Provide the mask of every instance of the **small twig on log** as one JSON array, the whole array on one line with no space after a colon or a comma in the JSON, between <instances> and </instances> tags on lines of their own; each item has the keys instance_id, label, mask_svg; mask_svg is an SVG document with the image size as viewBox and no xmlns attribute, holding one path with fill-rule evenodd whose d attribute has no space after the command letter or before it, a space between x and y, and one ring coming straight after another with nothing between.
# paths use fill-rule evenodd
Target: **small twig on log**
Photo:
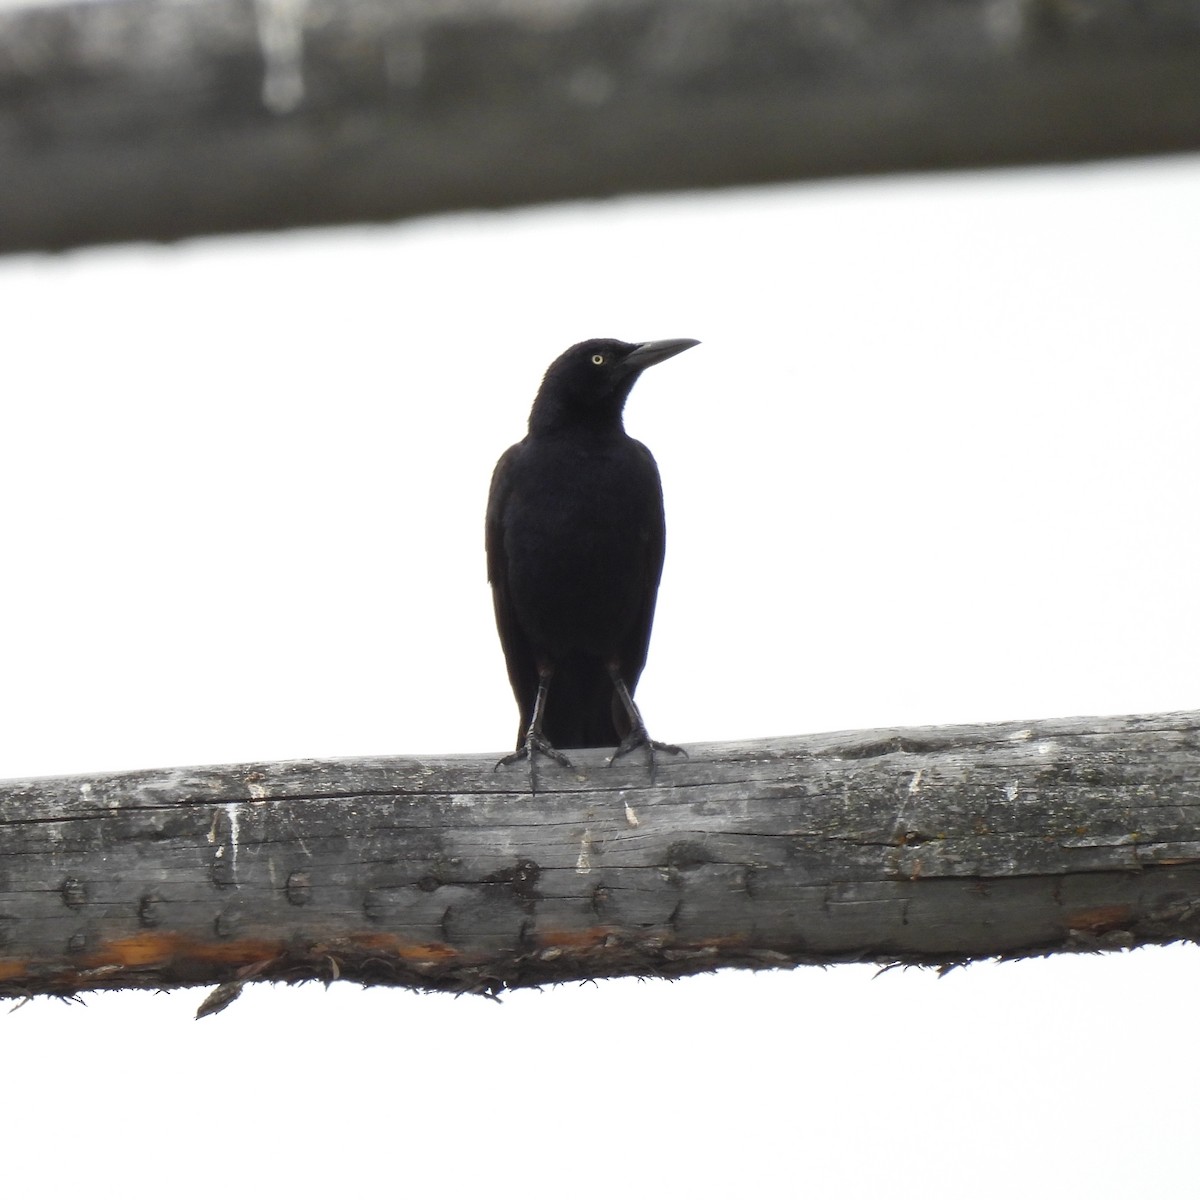
<instances>
[{"instance_id":1,"label":"small twig on log","mask_svg":"<svg viewBox=\"0 0 1200 1200\"><path fill-rule=\"evenodd\" d=\"M1200 937L1200 712L1154 716L851 733L692 748L690 758L660 762L653 787L637 761L606 767L603 752L576 752L577 770L544 765L545 794L529 797L525 771L493 771L494 756L259 764L0 783L0 995L61 994L111 988L336 979L493 995L507 988L618 975L677 976L723 966L767 967L852 961L949 965L984 957L1126 947Z\"/></svg>"}]
</instances>

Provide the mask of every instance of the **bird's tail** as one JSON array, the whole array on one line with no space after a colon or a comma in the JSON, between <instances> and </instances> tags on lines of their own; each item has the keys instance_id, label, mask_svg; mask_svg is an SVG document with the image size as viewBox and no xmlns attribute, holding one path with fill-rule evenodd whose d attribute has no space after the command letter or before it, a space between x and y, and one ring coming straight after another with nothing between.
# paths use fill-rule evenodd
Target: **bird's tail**
<instances>
[{"instance_id":1,"label":"bird's tail","mask_svg":"<svg viewBox=\"0 0 1200 1200\"><path fill-rule=\"evenodd\" d=\"M557 663L547 698L543 732L553 746L566 750L580 748L617 746L628 731L628 722L604 663L598 659L581 657Z\"/></svg>"}]
</instances>

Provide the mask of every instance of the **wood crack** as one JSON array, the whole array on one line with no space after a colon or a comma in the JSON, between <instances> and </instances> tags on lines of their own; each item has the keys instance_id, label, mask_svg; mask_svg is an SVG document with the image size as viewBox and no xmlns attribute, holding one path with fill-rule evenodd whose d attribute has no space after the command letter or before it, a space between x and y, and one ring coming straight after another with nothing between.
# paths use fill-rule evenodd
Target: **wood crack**
<instances>
[{"instance_id":1,"label":"wood crack","mask_svg":"<svg viewBox=\"0 0 1200 1200\"><path fill-rule=\"evenodd\" d=\"M693 747L689 759L660 762L653 788L636 767L607 768L604 752L579 751L577 769L559 783L547 770L538 795L494 789L491 756L254 764L0 784L0 995L70 994L92 988L340 979L491 994L503 988L620 974L673 975L718 967L866 961L951 965L978 958L1147 944L1200 937L1200 740L1181 741L1200 716L1183 714L872 732ZM625 821L627 803L638 811L636 829Z\"/></svg>"}]
</instances>

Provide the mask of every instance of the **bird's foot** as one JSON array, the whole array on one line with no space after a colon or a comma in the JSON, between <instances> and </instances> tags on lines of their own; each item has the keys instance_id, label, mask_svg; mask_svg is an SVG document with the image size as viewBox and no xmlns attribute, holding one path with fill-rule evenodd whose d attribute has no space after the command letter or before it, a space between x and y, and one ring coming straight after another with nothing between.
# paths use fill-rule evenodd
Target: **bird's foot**
<instances>
[{"instance_id":1,"label":"bird's foot","mask_svg":"<svg viewBox=\"0 0 1200 1200\"><path fill-rule=\"evenodd\" d=\"M652 777L654 768L654 757L656 752L687 756L687 752L682 747L654 740L650 736L643 725L634 728L622 741L608 760L610 768L616 760L642 746L646 746L649 753L649 763Z\"/></svg>"},{"instance_id":2,"label":"bird's foot","mask_svg":"<svg viewBox=\"0 0 1200 1200\"><path fill-rule=\"evenodd\" d=\"M530 731L521 746L514 752L500 759L495 765L494 770L528 759L532 764L534 755L540 754L551 759L560 765L569 768L573 767L570 760L543 737Z\"/></svg>"},{"instance_id":3,"label":"bird's foot","mask_svg":"<svg viewBox=\"0 0 1200 1200\"><path fill-rule=\"evenodd\" d=\"M494 770L527 759L529 766L531 795L537 795L537 758L539 754L551 759L560 765L569 768L573 767L570 760L560 751L555 748L546 738L531 728L526 735L524 742L515 752L504 757L495 764Z\"/></svg>"}]
</instances>

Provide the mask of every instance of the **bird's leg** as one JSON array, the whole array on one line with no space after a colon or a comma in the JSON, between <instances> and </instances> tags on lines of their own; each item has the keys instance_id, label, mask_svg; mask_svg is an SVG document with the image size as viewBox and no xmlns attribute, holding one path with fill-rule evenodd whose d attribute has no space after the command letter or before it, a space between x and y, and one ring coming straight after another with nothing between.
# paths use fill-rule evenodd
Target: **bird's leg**
<instances>
[{"instance_id":1,"label":"bird's leg","mask_svg":"<svg viewBox=\"0 0 1200 1200\"><path fill-rule=\"evenodd\" d=\"M572 767L569 759L549 742L542 733L545 705L550 680L553 674L553 667L541 666L539 670L539 680L531 722L520 747L514 752L499 760L494 770L528 758L530 765L531 791L536 792L536 755L540 753L566 767Z\"/></svg>"},{"instance_id":2,"label":"bird's leg","mask_svg":"<svg viewBox=\"0 0 1200 1200\"><path fill-rule=\"evenodd\" d=\"M682 754L686 757L686 752L682 747L657 741L650 738L643 719L616 665L609 664L609 672L614 688L627 714L630 724L630 731L618 746L609 760L609 766L618 758L643 745L648 748L651 782L654 774L654 753L658 751L675 755Z\"/></svg>"}]
</instances>

